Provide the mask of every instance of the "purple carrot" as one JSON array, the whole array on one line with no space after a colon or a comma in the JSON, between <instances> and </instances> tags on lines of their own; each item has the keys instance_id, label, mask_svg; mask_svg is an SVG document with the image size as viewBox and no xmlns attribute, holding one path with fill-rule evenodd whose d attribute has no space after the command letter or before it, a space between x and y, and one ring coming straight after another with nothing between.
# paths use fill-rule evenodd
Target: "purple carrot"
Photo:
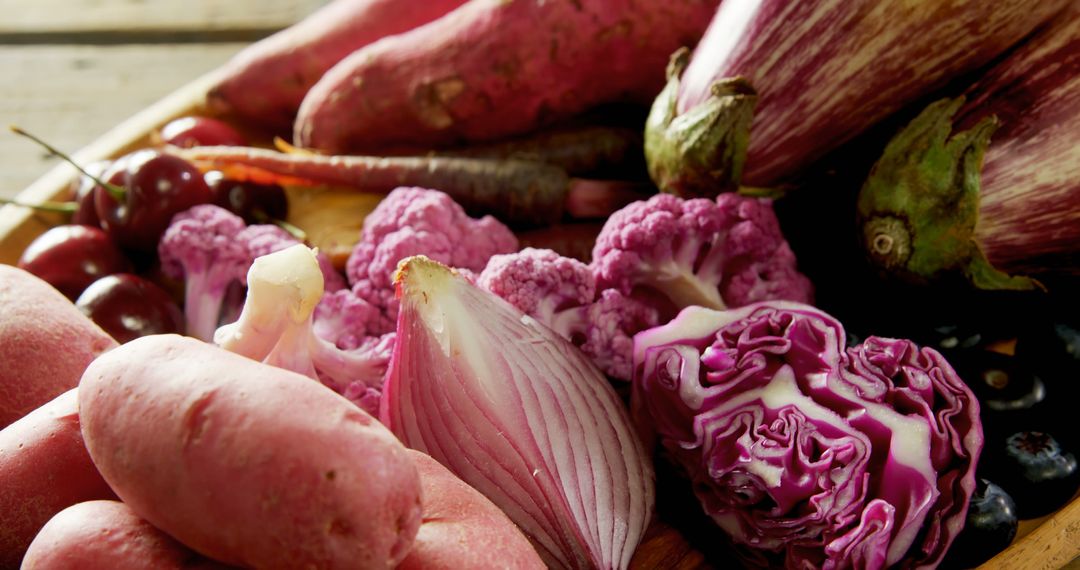
<instances>
[{"instance_id":1,"label":"purple carrot","mask_svg":"<svg viewBox=\"0 0 1080 570\"><path fill-rule=\"evenodd\" d=\"M327 156L302 152L288 153L248 147L209 146L186 149L170 148L170 152L203 168L223 170L228 177L289 184L318 184L348 187L369 192L385 193L399 186L415 186L439 190L447 193L470 212L492 214L508 224L520 226L541 226L553 224L566 216L577 218L603 217L630 202L647 196L651 186L633 183L589 180L572 178L560 167L533 161L430 156Z\"/></svg>"},{"instance_id":2,"label":"purple carrot","mask_svg":"<svg viewBox=\"0 0 1080 570\"><path fill-rule=\"evenodd\" d=\"M572 175L588 174L601 170L618 169L635 173L639 172L644 162L641 130L621 127L585 126L586 127L550 129L526 137L438 152L438 156L536 161L559 166Z\"/></svg>"}]
</instances>

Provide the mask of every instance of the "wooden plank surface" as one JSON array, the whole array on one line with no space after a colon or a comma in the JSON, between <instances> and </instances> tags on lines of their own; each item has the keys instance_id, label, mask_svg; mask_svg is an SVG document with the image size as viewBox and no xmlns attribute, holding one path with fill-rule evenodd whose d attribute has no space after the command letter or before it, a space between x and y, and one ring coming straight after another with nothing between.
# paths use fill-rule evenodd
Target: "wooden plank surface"
<instances>
[{"instance_id":1,"label":"wooden plank surface","mask_svg":"<svg viewBox=\"0 0 1080 570\"><path fill-rule=\"evenodd\" d=\"M0 75L6 79L0 98L0 122L4 128L0 135L0 197L11 198L57 163L29 140L17 136L7 130L6 125L16 124L66 151L75 152L124 120L175 90L220 65L245 45L230 44L172 44L97 46L0 46Z\"/></svg>"},{"instance_id":2,"label":"wooden plank surface","mask_svg":"<svg viewBox=\"0 0 1080 570\"><path fill-rule=\"evenodd\" d=\"M322 6L329 0L0 0L0 76L5 79L0 91L0 127L15 123L67 151L76 151L127 118L221 64L245 46L301 19ZM29 142L6 131L0 132L0 197L11 198L57 163Z\"/></svg>"},{"instance_id":3,"label":"wooden plank surface","mask_svg":"<svg viewBox=\"0 0 1080 570\"><path fill-rule=\"evenodd\" d=\"M0 38L18 36L47 34L51 37L74 34L144 31L169 32L185 31L262 30L282 28L300 19L328 1L326 0L20 0L0 0Z\"/></svg>"}]
</instances>

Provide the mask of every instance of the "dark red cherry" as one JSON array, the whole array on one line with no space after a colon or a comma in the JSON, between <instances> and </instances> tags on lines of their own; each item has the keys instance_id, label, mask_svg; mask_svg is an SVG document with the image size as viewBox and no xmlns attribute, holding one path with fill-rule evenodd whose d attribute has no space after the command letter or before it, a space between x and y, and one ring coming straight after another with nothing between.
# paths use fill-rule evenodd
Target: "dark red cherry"
<instances>
[{"instance_id":1,"label":"dark red cherry","mask_svg":"<svg viewBox=\"0 0 1080 570\"><path fill-rule=\"evenodd\" d=\"M93 282L77 299L76 306L84 313L119 342L124 343L139 337L154 334L183 333L183 315L179 307L165 290L146 279L130 273L123 273L108 276Z\"/></svg>"},{"instance_id":2,"label":"dark red cherry","mask_svg":"<svg viewBox=\"0 0 1080 570\"><path fill-rule=\"evenodd\" d=\"M213 194L205 182L201 173L191 164L177 157L152 150L143 150L130 155L115 169L110 169L106 182L120 186L122 196L116 196L108 189L98 185L94 191L95 206L103 228L122 248L145 252L156 251L157 243L174 215L196 205L212 202Z\"/></svg>"},{"instance_id":3,"label":"dark red cherry","mask_svg":"<svg viewBox=\"0 0 1080 570\"><path fill-rule=\"evenodd\" d=\"M96 227L100 227L100 220L97 214L94 202L93 191L98 182L93 178L101 178L112 166L112 161L96 161L86 166L84 170L90 175L82 174L71 184L71 192L78 207L72 216L72 223Z\"/></svg>"},{"instance_id":4,"label":"dark red cherry","mask_svg":"<svg viewBox=\"0 0 1080 570\"><path fill-rule=\"evenodd\" d=\"M37 237L24 251L18 262L18 266L48 282L70 299L75 300L90 284L107 275L130 271L131 263L102 229L83 225L64 225L51 228Z\"/></svg>"},{"instance_id":5,"label":"dark red cherry","mask_svg":"<svg viewBox=\"0 0 1080 570\"><path fill-rule=\"evenodd\" d=\"M166 124L159 132L163 143L187 148L197 146L217 145L246 146L248 142L244 136L231 126L224 122L213 118L197 116L189 116L176 119Z\"/></svg>"},{"instance_id":6,"label":"dark red cherry","mask_svg":"<svg viewBox=\"0 0 1080 570\"><path fill-rule=\"evenodd\" d=\"M204 178L214 194L214 203L240 216L249 224L263 224L286 219L288 211L287 197L283 187L273 184L259 184L237 181L226 178L218 171L207 172Z\"/></svg>"}]
</instances>

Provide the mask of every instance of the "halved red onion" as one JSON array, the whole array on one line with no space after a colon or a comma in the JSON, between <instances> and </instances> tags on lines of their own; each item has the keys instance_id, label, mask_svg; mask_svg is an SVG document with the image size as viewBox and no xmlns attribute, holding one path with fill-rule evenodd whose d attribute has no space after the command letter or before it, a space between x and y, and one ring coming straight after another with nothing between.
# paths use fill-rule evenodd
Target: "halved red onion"
<instances>
[{"instance_id":1,"label":"halved red onion","mask_svg":"<svg viewBox=\"0 0 1080 570\"><path fill-rule=\"evenodd\" d=\"M451 269L419 255L402 261L395 279L401 303L396 344L382 400L381 419L407 446L429 454L499 506L528 536L548 565L563 568L626 568L652 516L654 485L651 461L631 424L628 412L602 374L581 352L555 333L488 292L476 288Z\"/></svg>"}]
</instances>

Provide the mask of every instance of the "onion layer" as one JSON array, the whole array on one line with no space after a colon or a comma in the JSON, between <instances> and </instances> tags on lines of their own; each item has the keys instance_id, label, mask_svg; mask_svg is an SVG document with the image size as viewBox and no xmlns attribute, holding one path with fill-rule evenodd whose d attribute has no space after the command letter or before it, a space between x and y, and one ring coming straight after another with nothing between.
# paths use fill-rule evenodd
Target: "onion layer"
<instances>
[{"instance_id":1,"label":"onion layer","mask_svg":"<svg viewBox=\"0 0 1080 570\"><path fill-rule=\"evenodd\" d=\"M652 515L654 484L650 459L631 424L628 413L600 371L580 351L546 327L487 292L477 289L454 271L419 255L402 261L395 279L401 301L397 340L382 401L381 419L407 446L429 454L499 506L526 533L547 565L562 568L626 568Z\"/></svg>"}]
</instances>

